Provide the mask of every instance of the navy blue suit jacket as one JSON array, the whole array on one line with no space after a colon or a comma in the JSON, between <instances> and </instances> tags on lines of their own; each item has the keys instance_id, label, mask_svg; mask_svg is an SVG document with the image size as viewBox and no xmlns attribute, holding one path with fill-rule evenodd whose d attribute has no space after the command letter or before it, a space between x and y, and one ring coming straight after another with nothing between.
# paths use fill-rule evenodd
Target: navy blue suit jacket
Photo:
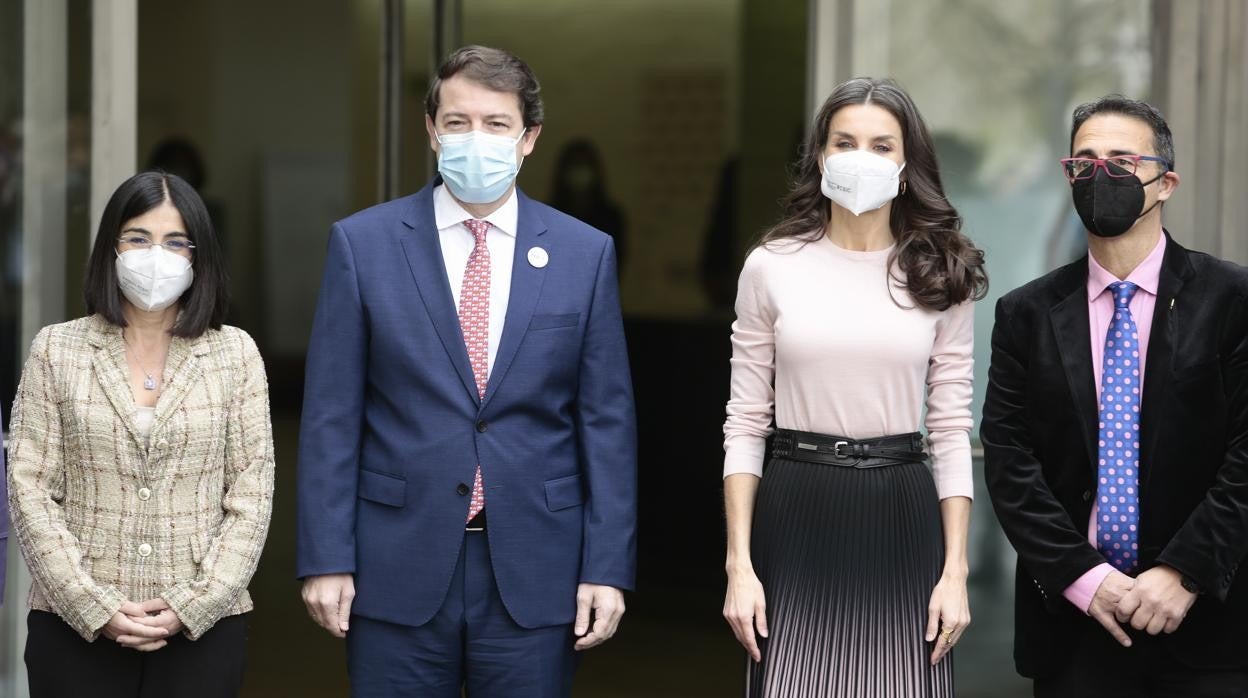
<instances>
[{"instance_id":1,"label":"navy blue suit jacket","mask_svg":"<svg viewBox=\"0 0 1248 698\"><path fill-rule=\"evenodd\" d=\"M308 356L298 471L298 576L353 572L356 590L353 614L417 627L431 619L443 602L463 542L469 490L478 462L483 470L492 560L502 600L515 621L526 628L573 622L577 583L597 583L630 590L635 577L636 449L634 405L619 300L614 249L610 237L518 192L518 225L512 281L505 324L484 400L479 400L441 252L433 205L435 180L421 192L356 213L333 226ZM541 269L527 262L533 246L545 249L550 261Z\"/></svg>"}]
</instances>

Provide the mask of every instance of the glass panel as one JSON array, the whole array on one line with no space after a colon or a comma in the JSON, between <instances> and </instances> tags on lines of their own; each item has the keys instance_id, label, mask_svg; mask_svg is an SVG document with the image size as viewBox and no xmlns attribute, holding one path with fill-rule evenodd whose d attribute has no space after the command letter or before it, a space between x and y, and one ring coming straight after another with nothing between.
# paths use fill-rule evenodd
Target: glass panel
<instances>
[{"instance_id":1,"label":"glass panel","mask_svg":"<svg viewBox=\"0 0 1248 698\"><path fill-rule=\"evenodd\" d=\"M462 5L462 43L505 47L529 63L541 83L547 118L535 151L523 164L518 184L528 194L614 235L620 254L621 289L637 405L640 450L639 583L647 591L629 600L627 627L602 650L587 652L573 692L579 696L732 695L740 692L740 674L723 668L739 666L740 650L713 606L723 593L722 513L717 474L722 453L719 442L728 382L729 324L744 247L775 219L805 119L807 0L601 0L589 6L577 0L465 0ZM637 672L639 660L652 670Z\"/></svg>"},{"instance_id":2,"label":"glass panel","mask_svg":"<svg viewBox=\"0 0 1248 698\"><path fill-rule=\"evenodd\" d=\"M21 346L20 316L22 296L21 222L22 186L22 142L24 25L23 2L6 2L0 4L0 406L5 416L0 431L7 430L8 420L24 350Z\"/></svg>"},{"instance_id":3,"label":"glass panel","mask_svg":"<svg viewBox=\"0 0 1248 698\"><path fill-rule=\"evenodd\" d=\"M400 193L404 195L416 192L422 188L436 165L428 141L425 124L425 98L429 82L436 64L434 54L433 0L404 0L403 21L405 30L403 36L404 59L400 108L401 119L400 140Z\"/></svg>"},{"instance_id":4,"label":"glass panel","mask_svg":"<svg viewBox=\"0 0 1248 698\"><path fill-rule=\"evenodd\" d=\"M381 0L309 0L293 5L238 0L139 1L138 121L138 163L177 172L198 188L225 243L231 274L231 312L227 321L248 331L261 347L269 374L277 457L277 491L285 493L286 506L275 506L269 542L250 589L258 609L249 624L247 696L342 696L348 693L341 645L310 622L290 578L295 547L294 501L298 419L304 358L331 223L377 201Z\"/></svg>"},{"instance_id":5,"label":"glass panel","mask_svg":"<svg viewBox=\"0 0 1248 698\"><path fill-rule=\"evenodd\" d=\"M91 0L29 0L0 3L0 404L7 426L18 379L32 337L41 327L81 313L81 275L89 226L91 32L92 28ZM4 604L0 611L0 696L27 696L21 653L24 642L25 595L30 582L15 543L8 544Z\"/></svg>"},{"instance_id":6,"label":"glass panel","mask_svg":"<svg viewBox=\"0 0 1248 698\"><path fill-rule=\"evenodd\" d=\"M752 3L728 3L712 0L673 3L662 0L608 0L596 3L590 13L576 0L545 0L518 5L507 0L478 0L463 3L463 42L506 47L528 62L540 80L548 118L535 153L525 162L518 181L526 193L612 233L620 250L622 295L626 312L633 316L691 318L702 316L713 306L702 281L704 241L718 206L735 211L738 201L717 200L722 172L732 171L741 151L742 94L747 63L742 56L749 29L742 20ZM801 121L803 63L797 64L794 96L797 107L778 129L787 152L792 128ZM769 51L794 37L788 34L766 43ZM778 3L793 6L799 22L804 19L804 3ZM735 253L737 242L729 235L723 246ZM783 158L772 176L783 183ZM804 29L798 28L796 44L800 53ZM735 290L735 262L730 265Z\"/></svg>"},{"instance_id":7,"label":"glass panel","mask_svg":"<svg viewBox=\"0 0 1248 698\"><path fill-rule=\"evenodd\" d=\"M1149 5L1131 0L1063 0L1051 3L989 0L931 2L894 0L888 44L892 73L912 93L936 139L948 195L966 219L965 231L985 250L992 282L992 295L978 307L976 404L981 403L986 376L993 304L998 296L1084 253L1084 232L1070 204L1069 188L1057 160L1068 155L1070 116L1073 106L1114 91L1146 99L1151 76L1151 17ZM991 72L979 69L987 63L998 67Z\"/></svg>"},{"instance_id":8,"label":"glass panel","mask_svg":"<svg viewBox=\"0 0 1248 698\"><path fill-rule=\"evenodd\" d=\"M987 380L994 306L997 297L1086 252L1083 228L1071 205L1069 185L1057 160L1069 155L1070 117L1073 106L1114 91L1147 100L1151 77L1152 5L1134 0L1060 0L1044 4L1023 0L894 0L873 6L885 20L855 38L857 56L883 56L884 65L855 65L856 72L888 72L911 93L934 135L947 195L965 219L964 231L985 251L991 282L991 295L976 307L975 406L977 424ZM978 493L971 539L973 629L962 644L957 670L959 695L1030 696L1029 686L1015 675L1011 658L1013 553L992 516L982 484L982 463L976 460Z\"/></svg>"},{"instance_id":9,"label":"glass panel","mask_svg":"<svg viewBox=\"0 0 1248 698\"><path fill-rule=\"evenodd\" d=\"M67 158L65 223L67 231L65 250L65 320L85 315L85 302L83 297L84 271L98 221L90 220L91 139L92 61L92 0L68 0L67 49L69 53L67 92L66 154Z\"/></svg>"}]
</instances>

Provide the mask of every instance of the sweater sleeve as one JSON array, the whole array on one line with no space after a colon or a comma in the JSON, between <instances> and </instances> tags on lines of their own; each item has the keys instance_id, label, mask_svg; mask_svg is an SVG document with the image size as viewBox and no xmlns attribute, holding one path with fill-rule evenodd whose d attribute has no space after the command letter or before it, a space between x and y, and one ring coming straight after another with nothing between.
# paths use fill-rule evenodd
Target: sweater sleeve
<instances>
[{"instance_id":1,"label":"sweater sleeve","mask_svg":"<svg viewBox=\"0 0 1248 698\"><path fill-rule=\"evenodd\" d=\"M735 309L737 318L732 327L732 345L730 399L727 404L727 417L724 427L724 442L725 456L723 476L746 472L761 477L765 452L765 440L772 431L775 394L773 382L775 371L774 313L762 282L765 258L765 251L756 249L747 259L740 275Z\"/></svg>"},{"instance_id":2,"label":"sweater sleeve","mask_svg":"<svg viewBox=\"0 0 1248 698\"><path fill-rule=\"evenodd\" d=\"M957 496L973 498L973 481L969 433L973 423L971 408L973 372L973 339L974 321L973 302L967 301L945 311L936 328L936 335L927 372L927 414L926 421L932 458L932 468L938 494L941 499Z\"/></svg>"}]
</instances>

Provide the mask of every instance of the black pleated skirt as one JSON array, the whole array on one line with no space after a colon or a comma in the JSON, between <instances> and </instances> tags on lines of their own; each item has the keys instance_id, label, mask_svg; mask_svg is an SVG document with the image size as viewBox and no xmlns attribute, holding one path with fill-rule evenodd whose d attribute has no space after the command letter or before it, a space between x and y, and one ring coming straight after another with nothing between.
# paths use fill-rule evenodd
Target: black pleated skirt
<instances>
[{"instance_id":1,"label":"black pleated skirt","mask_svg":"<svg viewBox=\"0 0 1248 698\"><path fill-rule=\"evenodd\" d=\"M774 458L765 471L756 502L751 543L753 563L764 588L770 637L761 642L762 663L747 659L747 698L947 698L953 696L953 667L951 654L933 668L929 660L934 645L925 641L928 602L942 571L944 551L939 501L929 468L920 463L858 469Z\"/></svg>"}]
</instances>

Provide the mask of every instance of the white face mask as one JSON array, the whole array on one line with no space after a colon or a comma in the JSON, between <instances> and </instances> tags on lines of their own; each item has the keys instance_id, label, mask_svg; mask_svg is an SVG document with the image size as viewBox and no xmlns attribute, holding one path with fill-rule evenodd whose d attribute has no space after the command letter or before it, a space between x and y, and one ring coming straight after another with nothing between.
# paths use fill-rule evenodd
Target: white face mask
<instances>
[{"instance_id":1,"label":"white face mask","mask_svg":"<svg viewBox=\"0 0 1248 698\"><path fill-rule=\"evenodd\" d=\"M857 215L880 208L897 196L899 188L899 175L905 165L898 166L895 162L881 155L861 150L854 150L830 155L825 159L821 189L824 195L837 204Z\"/></svg>"},{"instance_id":2,"label":"white face mask","mask_svg":"<svg viewBox=\"0 0 1248 698\"><path fill-rule=\"evenodd\" d=\"M190 286L193 280L191 260L156 245L146 249L129 250L118 255L115 264L120 288L128 301L141 310L157 312L174 304Z\"/></svg>"},{"instance_id":3,"label":"white face mask","mask_svg":"<svg viewBox=\"0 0 1248 698\"><path fill-rule=\"evenodd\" d=\"M472 131L467 133L445 134L436 135L440 145L438 157L439 172L453 195L462 202L473 204L484 204L496 201L503 196L514 181L521 165L516 152L516 146L524 136L525 132L514 138L508 136Z\"/></svg>"}]
</instances>

